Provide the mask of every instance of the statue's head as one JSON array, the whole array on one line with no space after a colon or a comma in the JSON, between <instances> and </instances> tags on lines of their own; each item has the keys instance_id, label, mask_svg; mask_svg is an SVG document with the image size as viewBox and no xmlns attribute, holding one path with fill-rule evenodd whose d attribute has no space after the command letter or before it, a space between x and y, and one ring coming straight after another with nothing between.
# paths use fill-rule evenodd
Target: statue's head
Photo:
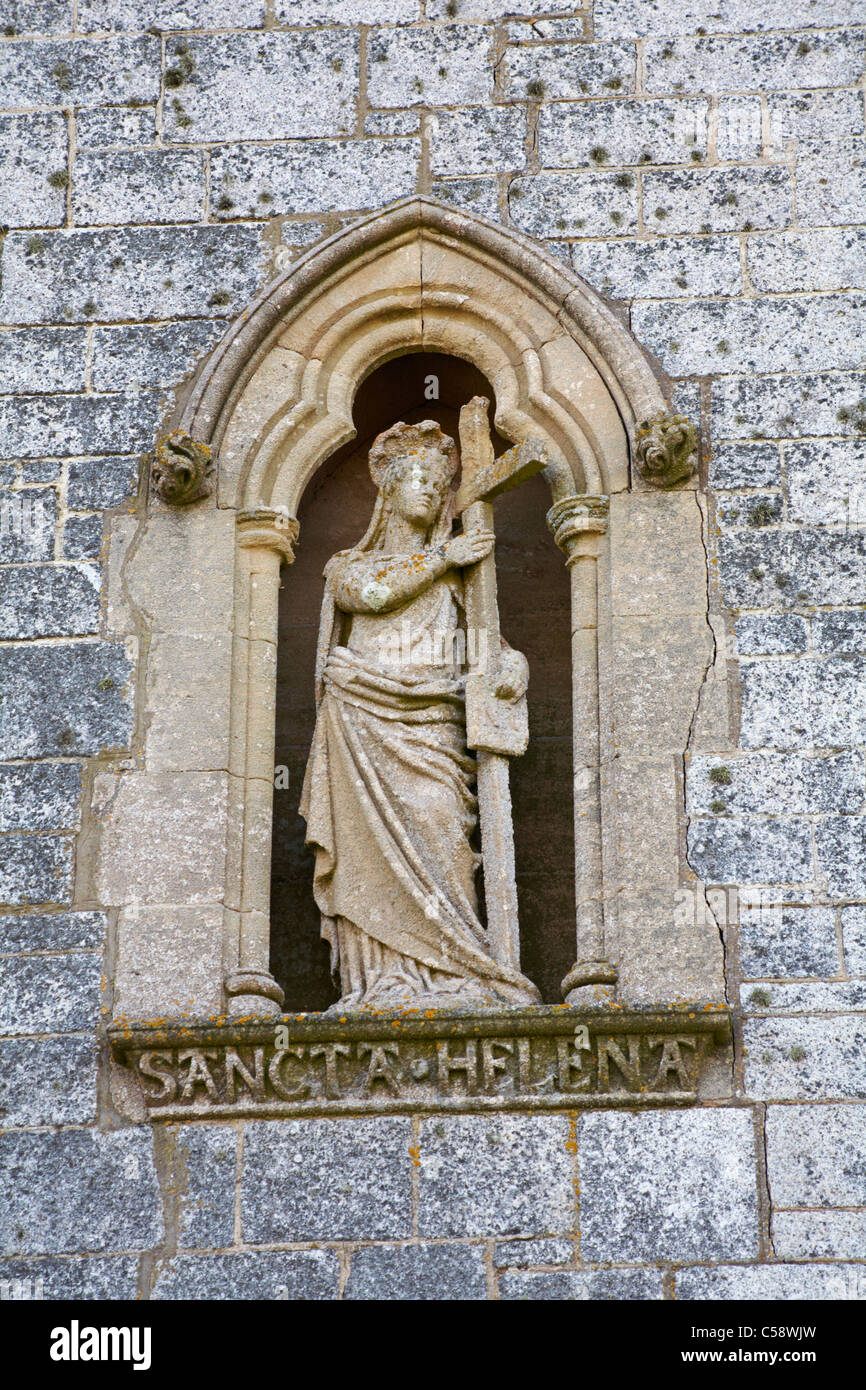
<instances>
[{"instance_id":1,"label":"statue's head","mask_svg":"<svg viewBox=\"0 0 866 1390\"><path fill-rule=\"evenodd\" d=\"M454 440L445 434L435 421L427 420L413 425L398 423L377 437L370 451L369 460L370 471L386 506L413 522L432 525L439 516L458 467L458 457Z\"/></svg>"}]
</instances>

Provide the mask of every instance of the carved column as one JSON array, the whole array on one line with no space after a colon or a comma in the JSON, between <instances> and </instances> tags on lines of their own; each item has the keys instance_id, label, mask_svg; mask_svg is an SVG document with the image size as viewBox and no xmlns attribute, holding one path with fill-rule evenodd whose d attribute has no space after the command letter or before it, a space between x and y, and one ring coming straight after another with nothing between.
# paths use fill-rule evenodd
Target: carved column
<instances>
[{"instance_id":1,"label":"carved column","mask_svg":"<svg viewBox=\"0 0 866 1390\"><path fill-rule=\"evenodd\" d=\"M575 882L577 960L561 984L566 1003L576 1005L598 997L599 991L586 986L606 986L605 994L611 996L619 974L606 952L602 863L598 670L598 559L602 538L606 532L609 506L607 497L576 495L559 500L547 514L547 523L558 546L564 551L571 578Z\"/></svg>"},{"instance_id":2,"label":"carved column","mask_svg":"<svg viewBox=\"0 0 866 1390\"><path fill-rule=\"evenodd\" d=\"M278 1014L284 993L270 974L270 894L278 609L281 564L294 561L292 545L298 534L298 522L287 513L262 508L238 513L238 543L230 768L234 817L231 835L226 904L228 921L225 987L231 1016Z\"/></svg>"}]
</instances>

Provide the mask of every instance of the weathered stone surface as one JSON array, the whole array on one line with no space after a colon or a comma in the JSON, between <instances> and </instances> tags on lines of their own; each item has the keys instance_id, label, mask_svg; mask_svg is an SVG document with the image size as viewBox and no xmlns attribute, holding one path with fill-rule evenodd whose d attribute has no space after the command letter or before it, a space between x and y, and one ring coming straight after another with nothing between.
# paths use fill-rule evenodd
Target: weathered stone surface
<instances>
[{"instance_id":1,"label":"weathered stone surface","mask_svg":"<svg viewBox=\"0 0 866 1390\"><path fill-rule=\"evenodd\" d=\"M106 919L102 912L59 912L47 915L33 914L0 917L0 952L59 951L73 949L101 948L106 928Z\"/></svg>"},{"instance_id":2,"label":"weathered stone surface","mask_svg":"<svg viewBox=\"0 0 866 1390\"><path fill-rule=\"evenodd\" d=\"M864 113L855 91L841 90L818 90L793 94L770 95L767 102L769 110L769 149L778 155L797 148L797 141L837 139L864 134ZM807 260L813 260L811 249L807 254Z\"/></svg>"},{"instance_id":3,"label":"weathered stone surface","mask_svg":"<svg viewBox=\"0 0 866 1390\"><path fill-rule=\"evenodd\" d=\"M120 505L137 491L139 468L139 455L76 459L70 460L68 467L66 497L68 506L73 509L100 508L108 509ZM104 358L101 368L106 369Z\"/></svg>"},{"instance_id":4,"label":"weathered stone surface","mask_svg":"<svg viewBox=\"0 0 866 1390\"><path fill-rule=\"evenodd\" d=\"M0 1111L4 1127L79 1124L90 1124L96 1119L97 1051L94 1039L71 1037L0 1042Z\"/></svg>"},{"instance_id":5,"label":"weathered stone surface","mask_svg":"<svg viewBox=\"0 0 866 1390\"><path fill-rule=\"evenodd\" d=\"M854 439L842 441L821 440L784 445L784 456L788 485L788 519L806 525L835 524L857 527L866 526L866 440Z\"/></svg>"},{"instance_id":6,"label":"weathered stone surface","mask_svg":"<svg viewBox=\"0 0 866 1390\"><path fill-rule=\"evenodd\" d=\"M741 285L741 272L738 249L734 238L709 237L700 239L678 238L661 238L650 241L598 241L572 244L571 256L574 269L601 293L619 299L684 297L737 294Z\"/></svg>"},{"instance_id":7,"label":"weathered stone surface","mask_svg":"<svg viewBox=\"0 0 866 1390\"><path fill-rule=\"evenodd\" d=\"M866 1097L866 1024L861 1013L822 1018L797 1017L748 1020L744 1028L747 1093L757 1099L821 1099Z\"/></svg>"},{"instance_id":8,"label":"weathered stone surface","mask_svg":"<svg viewBox=\"0 0 866 1390\"><path fill-rule=\"evenodd\" d=\"M556 104L542 107L538 126L539 158L542 167L565 168L599 165L683 164L706 156L709 103L703 100L651 100L627 101L608 103Z\"/></svg>"},{"instance_id":9,"label":"weathered stone surface","mask_svg":"<svg viewBox=\"0 0 866 1390\"><path fill-rule=\"evenodd\" d=\"M4 41L0 54L0 77L6 106L92 107L107 103L138 102L156 102L159 96L160 68L159 40L150 35L93 40L82 38L67 40Z\"/></svg>"},{"instance_id":10,"label":"weathered stone surface","mask_svg":"<svg viewBox=\"0 0 866 1390\"><path fill-rule=\"evenodd\" d=\"M767 1113L767 1161L771 1198L775 1207L857 1207L866 1205L866 1108L854 1105L801 1106L771 1106Z\"/></svg>"},{"instance_id":11,"label":"weathered stone surface","mask_svg":"<svg viewBox=\"0 0 866 1390\"><path fill-rule=\"evenodd\" d=\"M498 1267L522 1268L540 1265L560 1265L573 1263L575 1255L574 1242L567 1238L533 1238L501 1242L497 1242L494 1248L494 1264Z\"/></svg>"},{"instance_id":12,"label":"weathered stone surface","mask_svg":"<svg viewBox=\"0 0 866 1390\"><path fill-rule=\"evenodd\" d=\"M866 148L862 139L855 138L833 142L815 141L800 141L798 156L797 201L801 223L811 226L836 225L861 222L866 218Z\"/></svg>"},{"instance_id":13,"label":"weathered stone surface","mask_svg":"<svg viewBox=\"0 0 866 1390\"><path fill-rule=\"evenodd\" d=\"M651 745L657 757L668 751L680 755L687 742L689 728L699 692L699 673L703 662L709 662L712 655L712 633L704 616L686 614L681 616L621 618L613 620L610 649L617 674L617 698L613 739L618 753L640 758Z\"/></svg>"},{"instance_id":14,"label":"weathered stone surface","mask_svg":"<svg viewBox=\"0 0 866 1390\"><path fill-rule=\"evenodd\" d=\"M724 814L768 813L782 816L815 814L823 812L855 812L862 807L866 790L863 756L855 751L826 757L806 758L793 755L756 754L723 760L716 757L692 757L689 762L687 810L689 814L702 815L722 809L710 803L724 801Z\"/></svg>"},{"instance_id":15,"label":"weathered stone surface","mask_svg":"<svg viewBox=\"0 0 866 1390\"><path fill-rule=\"evenodd\" d=\"M628 1301L658 1300L663 1298L661 1271L649 1269L643 1270L606 1269L598 1270L550 1272L525 1272L509 1271L499 1278L500 1296L503 1300L562 1301L583 1300Z\"/></svg>"},{"instance_id":16,"label":"weathered stone surface","mask_svg":"<svg viewBox=\"0 0 866 1390\"><path fill-rule=\"evenodd\" d=\"M163 1238L159 1189L152 1154L152 1131L147 1127L101 1133L89 1129L0 1135L0 1157L6 1177L7 1198L0 1213L3 1248L10 1254L149 1249Z\"/></svg>"},{"instance_id":17,"label":"weathered stone surface","mask_svg":"<svg viewBox=\"0 0 866 1390\"><path fill-rule=\"evenodd\" d=\"M575 1220L569 1121L565 1116L500 1114L493 1116L454 1116L423 1120L419 1152L419 1230L422 1235L470 1235L562 1234L572 1229Z\"/></svg>"},{"instance_id":18,"label":"weathered stone surface","mask_svg":"<svg viewBox=\"0 0 866 1390\"><path fill-rule=\"evenodd\" d=\"M350 134L355 124L355 103L358 87L358 34L334 29L294 33L233 34L230 46L218 35L169 40L166 45L167 83L170 88L165 106L166 139L176 141L223 141L295 138L305 136Z\"/></svg>"},{"instance_id":19,"label":"weathered stone surface","mask_svg":"<svg viewBox=\"0 0 866 1390\"><path fill-rule=\"evenodd\" d=\"M518 170L525 165L526 118L522 109L515 107L495 107L475 107L438 113L430 123L431 168L435 175L471 175L497 172L503 168Z\"/></svg>"},{"instance_id":20,"label":"weathered stone surface","mask_svg":"<svg viewBox=\"0 0 866 1390\"><path fill-rule=\"evenodd\" d=\"M686 1269L678 1272L676 1279L676 1295L678 1299L722 1300L765 1301L863 1299L864 1283L861 1269L841 1264L773 1264L763 1265Z\"/></svg>"},{"instance_id":21,"label":"weathered stone surface","mask_svg":"<svg viewBox=\"0 0 866 1390\"><path fill-rule=\"evenodd\" d=\"M64 560L95 560L100 558L103 540L103 517L99 514L82 517L70 517L64 522L62 536L62 551Z\"/></svg>"},{"instance_id":22,"label":"weathered stone surface","mask_svg":"<svg viewBox=\"0 0 866 1390\"><path fill-rule=\"evenodd\" d=\"M267 1300L314 1301L338 1298L339 1258L334 1250L306 1250L285 1252L257 1252L205 1255L179 1255L159 1268L151 1297L157 1300Z\"/></svg>"},{"instance_id":23,"label":"weathered stone surface","mask_svg":"<svg viewBox=\"0 0 866 1390\"><path fill-rule=\"evenodd\" d=\"M80 821L81 765L67 763L0 765L0 832L22 830L33 831L76 829Z\"/></svg>"},{"instance_id":24,"label":"weathered stone surface","mask_svg":"<svg viewBox=\"0 0 866 1390\"><path fill-rule=\"evenodd\" d=\"M702 614L706 612L706 563L694 493L687 493L631 492L610 498L610 589L615 613L651 616L658 614Z\"/></svg>"},{"instance_id":25,"label":"weathered stone surface","mask_svg":"<svg viewBox=\"0 0 866 1390\"><path fill-rule=\"evenodd\" d=\"M79 150L99 149L131 146L136 147L154 145L156 138L155 108L122 108L107 106L78 112L76 116L76 142Z\"/></svg>"},{"instance_id":26,"label":"weathered stone surface","mask_svg":"<svg viewBox=\"0 0 866 1390\"><path fill-rule=\"evenodd\" d=\"M21 483L27 485L34 483L60 482L63 463L61 459L40 459L38 460L21 460L19 466ZM0 469L11 468L14 475L15 465L11 464L0 465Z\"/></svg>"},{"instance_id":27,"label":"weathered stone surface","mask_svg":"<svg viewBox=\"0 0 866 1390\"><path fill-rule=\"evenodd\" d=\"M241 226L231 227L123 228L46 233L42 251L28 251L28 233L10 233L3 245L3 284L0 299L0 320L11 323L34 323L93 318L100 321L224 316L234 314L258 289L264 268L259 228ZM86 446L72 452L91 452Z\"/></svg>"},{"instance_id":28,"label":"weathered stone surface","mask_svg":"<svg viewBox=\"0 0 866 1390\"><path fill-rule=\"evenodd\" d=\"M842 654L847 655L866 654L866 612L861 608L834 612L816 613L812 620L811 627L812 643L815 650L825 654Z\"/></svg>"},{"instance_id":29,"label":"weathered stone surface","mask_svg":"<svg viewBox=\"0 0 866 1390\"><path fill-rule=\"evenodd\" d=\"M861 366L862 356L861 344L866 327L866 300L861 296L822 295L814 298L733 300L706 303L637 305L632 314L632 329L673 376L744 371L767 372L809 369L822 366L844 368Z\"/></svg>"},{"instance_id":30,"label":"weathered stone surface","mask_svg":"<svg viewBox=\"0 0 866 1390\"><path fill-rule=\"evenodd\" d=\"M59 113L0 116L0 221L7 226L30 227L58 226L65 220L65 189L49 183L49 174L67 169L67 129L65 120Z\"/></svg>"},{"instance_id":31,"label":"weathered stone surface","mask_svg":"<svg viewBox=\"0 0 866 1390\"><path fill-rule=\"evenodd\" d=\"M380 1118L370 1119L317 1119L287 1120L277 1125L264 1121L245 1125L242 1203L243 1237L248 1243L317 1240L366 1240L407 1238L411 1233L410 1158L411 1129L408 1118Z\"/></svg>"},{"instance_id":32,"label":"weathered stone surface","mask_svg":"<svg viewBox=\"0 0 866 1390\"><path fill-rule=\"evenodd\" d=\"M223 1011L222 971L223 911L220 904L191 907L146 907L135 904L121 912L118 928L114 1007L115 1017L138 1018L217 1015ZM175 872L175 879L160 877L157 894L187 889L185 880L179 883ZM180 806L180 813L188 812L188 807Z\"/></svg>"},{"instance_id":33,"label":"weathered stone surface","mask_svg":"<svg viewBox=\"0 0 866 1390\"><path fill-rule=\"evenodd\" d=\"M83 329L29 328L0 333L0 370L5 390L11 393L40 393L74 391L83 391L85 383L85 365L86 335Z\"/></svg>"},{"instance_id":34,"label":"weathered stone surface","mask_svg":"<svg viewBox=\"0 0 866 1390\"><path fill-rule=\"evenodd\" d=\"M412 23L420 18L419 0L275 0L275 16L279 24L294 25L345 24L351 25L384 23L389 24ZM432 19L442 17L428 11L427 18Z\"/></svg>"},{"instance_id":35,"label":"weathered stone surface","mask_svg":"<svg viewBox=\"0 0 866 1390\"><path fill-rule=\"evenodd\" d=\"M722 535L719 544L720 568L724 595L728 604L737 608L783 608L803 603L822 604L866 603L866 532L854 530L849 533L806 528L799 530L749 530Z\"/></svg>"},{"instance_id":36,"label":"weathered stone surface","mask_svg":"<svg viewBox=\"0 0 866 1390\"><path fill-rule=\"evenodd\" d=\"M862 1260L866 1254L866 1212L802 1212L776 1211L772 1220L772 1234L775 1253L780 1258L797 1260L820 1259Z\"/></svg>"},{"instance_id":37,"label":"weathered stone surface","mask_svg":"<svg viewBox=\"0 0 866 1390\"><path fill-rule=\"evenodd\" d=\"M843 909L841 916L845 960L849 973L856 975L866 975L866 907L848 907Z\"/></svg>"},{"instance_id":38,"label":"weathered stone surface","mask_svg":"<svg viewBox=\"0 0 866 1390\"><path fill-rule=\"evenodd\" d=\"M754 817L734 817L722 820L697 819L690 822L688 840L689 862L701 878L711 883L798 883L811 881L813 875L810 828L807 822L787 821L783 823Z\"/></svg>"},{"instance_id":39,"label":"weathered stone surface","mask_svg":"<svg viewBox=\"0 0 866 1390\"><path fill-rule=\"evenodd\" d=\"M750 992L746 997L744 1008L745 1012L756 1015L783 1014L843 1014L866 1009L866 984L859 980L850 981L775 983Z\"/></svg>"},{"instance_id":40,"label":"weathered stone surface","mask_svg":"<svg viewBox=\"0 0 866 1390\"><path fill-rule=\"evenodd\" d=\"M712 385L712 432L714 437L749 439L825 435L850 435L866 429L866 373L823 372L819 373L774 377L772 391L767 391L767 380L754 376L716 379Z\"/></svg>"},{"instance_id":41,"label":"weathered stone surface","mask_svg":"<svg viewBox=\"0 0 866 1390\"><path fill-rule=\"evenodd\" d=\"M759 159L763 153L763 126L761 98L757 96L724 96L718 98L717 109L716 151L718 160L734 160Z\"/></svg>"},{"instance_id":42,"label":"weathered stone surface","mask_svg":"<svg viewBox=\"0 0 866 1390\"><path fill-rule=\"evenodd\" d=\"M226 635L230 630L232 615L232 590L235 556L235 517L229 511L199 511L189 514L166 508L157 516L151 517L126 568L124 579L132 602L147 615L154 632L182 633L197 636L208 633Z\"/></svg>"},{"instance_id":43,"label":"weathered stone surface","mask_svg":"<svg viewBox=\"0 0 866 1390\"><path fill-rule=\"evenodd\" d=\"M521 230L540 237L550 234L568 236L609 236L615 230L624 235L637 230L636 188L622 186L615 173L578 171L573 173L532 175L512 180L509 190L509 203L512 220Z\"/></svg>"},{"instance_id":44,"label":"weathered stone surface","mask_svg":"<svg viewBox=\"0 0 866 1390\"><path fill-rule=\"evenodd\" d=\"M483 1246L423 1244L398 1246L368 1246L353 1253L345 1294L348 1300L407 1301L461 1301L484 1300L487 1296Z\"/></svg>"},{"instance_id":45,"label":"weathered stone surface","mask_svg":"<svg viewBox=\"0 0 866 1390\"><path fill-rule=\"evenodd\" d=\"M0 1004L0 1032L16 1036L29 1033L52 1033L92 1030L97 1023L102 959L97 953L71 953L55 956L34 955L7 959L4 968L5 985Z\"/></svg>"},{"instance_id":46,"label":"weathered stone surface","mask_svg":"<svg viewBox=\"0 0 866 1390\"><path fill-rule=\"evenodd\" d=\"M8 21L7 31L12 35L20 35L30 33L45 35L56 33L68 33L72 23L70 0L8 0L4 13Z\"/></svg>"},{"instance_id":47,"label":"weathered stone surface","mask_svg":"<svg viewBox=\"0 0 866 1390\"><path fill-rule=\"evenodd\" d=\"M94 788L95 808L102 824L98 881L101 901L106 904L123 905L216 903L222 897L225 854L227 779L223 772L191 772L187 773L131 773L118 779L98 774ZM168 837L173 851L155 861L151 846Z\"/></svg>"},{"instance_id":48,"label":"weathered stone surface","mask_svg":"<svg viewBox=\"0 0 866 1390\"><path fill-rule=\"evenodd\" d=\"M27 649L7 648L0 650L0 729L7 758L92 755L103 749L126 747L131 731L130 663L121 644L96 642L84 644L50 644Z\"/></svg>"},{"instance_id":49,"label":"weathered stone surface","mask_svg":"<svg viewBox=\"0 0 866 1390\"><path fill-rule=\"evenodd\" d=\"M363 141L307 141L302 144L266 146L231 146L214 152L212 163L213 202L218 216L272 217L275 213L301 214L374 207L415 191L420 153L419 139Z\"/></svg>"},{"instance_id":50,"label":"weathered stone surface","mask_svg":"<svg viewBox=\"0 0 866 1390\"><path fill-rule=\"evenodd\" d=\"M499 181L492 177L479 177L468 179L436 180L432 183L431 190L433 196L495 221L500 220L499 207Z\"/></svg>"},{"instance_id":51,"label":"weathered stone surface","mask_svg":"<svg viewBox=\"0 0 866 1390\"><path fill-rule=\"evenodd\" d=\"M767 616L745 615L738 618L736 624L736 645L739 655L778 655L799 653L805 650L808 638L807 627L804 619L791 614Z\"/></svg>"},{"instance_id":52,"label":"weathered stone surface","mask_svg":"<svg viewBox=\"0 0 866 1390\"><path fill-rule=\"evenodd\" d=\"M578 1143L581 1201L581 1254L585 1261L694 1260L750 1259L757 1254L757 1203L752 1112L742 1109L711 1109L673 1112L650 1111L640 1114L617 1112L587 1114L579 1120Z\"/></svg>"},{"instance_id":53,"label":"weathered stone surface","mask_svg":"<svg viewBox=\"0 0 866 1390\"><path fill-rule=\"evenodd\" d=\"M816 839L819 873L826 881L830 892L834 897L861 896L866 892L866 816L828 816L816 826Z\"/></svg>"},{"instance_id":54,"label":"weathered stone surface","mask_svg":"<svg viewBox=\"0 0 866 1390\"><path fill-rule=\"evenodd\" d=\"M121 220L125 223L174 223L200 220L203 214L205 183L203 158L199 152L178 153L159 150L137 150L109 153L79 154L76 159L72 196L72 219L79 225L111 224ZM118 209L122 209L122 218L118 219Z\"/></svg>"},{"instance_id":55,"label":"weathered stone surface","mask_svg":"<svg viewBox=\"0 0 866 1390\"><path fill-rule=\"evenodd\" d=\"M644 216L647 227L662 233L720 232L761 228L779 228L788 226L792 219L792 189L787 171L777 167L647 172L643 177L644 197Z\"/></svg>"},{"instance_id":56,"label":"weathered stone surface","mask_svg":"<svg viewBox=\"0 0 866 1390\"><path fill-rule=\"evenodd\" d=\"M859 287L863 282L866 265L866 229L829 228L803 232L787 232L749 239L747 256L749 275L756 290L766 292L798 293L807 290L823 291Z\"/></svg>"},{"instance_id":57,"label":"weathered stone surface","mask_svg":"<svg viewBox=\"0 0 866 1390\"><path fill-rule=\"evenodd\" d=\"M834 910L823 907L801 908L793 907L775 908L741 908L739 938L740 965L745 979L834 975L840 970Z\"/></svg>"},{"instance_id":58,"label":"weathered stone surface","mask_svg":"<svg viewBox=\"0 0 866 1390\"><path fill-rule=\"evenodd\" d=\"M3 449L7 457L40 457L46 455L81 455L93 453L129 452L148 447L166 404L164 395L155 391L143 391L136 393L105 395L8 396L0 401L0 429Z\"/></svg>"},{"instance_id":59,"label":"weathered stone surface","mask_svg":"<svg viewBox=\"0 0 866 1390\"><path fill-rule=\"evenodd\" d=\"M134 325L111 328L97 328L94 333L92 377L93 389L100 391L108 391L140 386L175 385L188 375L201 361L223 333L224 325L218 321L209 320L191 321L158 326Z\"/></svg>"},{"instance_id":60,"label":"weathered stone surface","mask_svg":"<svg viewBox=\"0 0 866 1390\"><path fill-rule=\"evenodd\" d=\"M81 0L78 15L78 26L83 32L123 30L165 30L195 28L255 28L264 25L266 10L265 0L184 0L179 4L174 0L111 0Z\"/></svg>"},{"instance_id":61,"label":"weathered stone surface","mask_svg":"<svg viewBox=\"0 0 866 1390\"><path fill-rule=\"evenodd\" d=\"M0 639L86 635L98 631L100 612L100 572L95 567L84 565L34 565L11 568L4 577L4 586L0 601Z\"/></svg>"},{"instance_id":62,"label":"weathered stone surface","mask_svg":"<svg viewBox=\"0 0 866 1390\"><path fill-rule=\"evenodd\" d=\"M523 15L569 13L580 6L573 0L519 0L519 4L514 0L457 0L457 18L464 19L494 20L518 12ZM427 0L426 11L427 18L433 20L448 20L454 18L448 7L448 0Z\"/></svg>"},{"instance_id":63,"label":"weathered stone surface","mask_svg":"<svg viewBox=\"0 0 866 1390\"><path fill-rule=\"evenodd\" d=\"M632 92L635 86L636 59L634 46L623 43L594 43L574 45L566 43L507 48L503 78L506 98L513 101L524 101L528 98L552 100L572 100L587 96L607 96Z\"/></svg>"},{"instance_id":64,"label":"weathered stone surface","mask_svg":"<svg viewBox=\"0 0 866 1390\"><path fill-rule=\"evenodd\" d=\"M10 836L2 840L2 862L0 866L0 902L4 905L18 905L30 903L65 904L71 902L74 866L72 841L58 836Z\"/></svg>"},{"instance_id":65,"label":"weathered stone surface","mask_svg":"<svg viewBox=\"0 0 866 1390\"><path fill-rule=\"evenodd\" d=\"M774 485L781 482L781 466L778 444L748 444L730 445L715 445L710 463L709 476L710 485L717 488L734 487L757 487L763 485Z\"/></svg>"},{"instance_id":66,"label":"weathered stone surface","mask_svg":"<svg viewBox=\"0 0 866 1390\"><path fill-rule=\"evenodd\" d=\"M741 668L742 700L742 745L748 748L836 748L862 744L866 720L866 696L863 684L866 672L863 659L842 657L802 663L742 663Z\"/></svg>"},{"instance_id":67,"label":"weathered stone surface","mask_svg":"<svg viewBox=\"0 0 866 1390\"><path fill-rule=\"evenodd\" d=\"M452 106L487 101L492 96L493 70L491 59L491 32L478 26L455 24L440 30L422 29L375 29L367 39L367 96L371 105L381 107L409 107L417 104Z\"/></svg>"},{"instance_id":68,"label":"weathered stone surface","mask_svg":"<svg viewBox=\"0 0 866 1390\"><path fill-rule=\"evenodd\" d=\"M419 134L421 127L421 113L415 109L403 111L397 110L390 111L372 112L365 117L364 128L365 135L376 136L401 136Z\"/></svg>"},{"instance_id":69,"label":"weathered stone surface","mask_svg":"<svg viewBox=\"0 0 866 1390\"><path fill-rule=\"evenodd\" d=\"M726 530L738 529L742 531L746 528L757 530L780 523L785 519L782 492L775 491L761 492L754 491L747 494L739 493L729 496L718 496L716 508L716 520L720 528Z\"/></svg>"},{"instance_id":70,"label":"weathered stone surface","mask_svg":"<svg viewBox=\"0 0 866 1390\"><path fill-rule=\"evenodd\" d=\"M148 654L147 699L150 716L147 733L148 768L154 772L227 769L229 756L229 715L232 649L230 637L160 634L155 639Z\"/></svg>"},{"instance_id":71,"label":"weathered stone surface","mask_svg":"<svg viewBox=\"0 0 866 1390\"><path fill-rule=\"evenodd\" d=\"M183 1249L231 1246L234 1242L234 1202L237 1171L238 1132L231 1126L190 1125L168 1128L169 1145L176 1183L178 1207L178 1248Z\"/></svg>"},{"instance_id":72,"label":"weathered stone surface","mask_svg":"<svg viewBox=\"0 0 866 1390\"><path fill-rule=\"evenodd\" d=\"M84 1300L134 1300L139 1294L138 1272L140 1259L136 1256L118 1256L114 1257L74 1257L0 1261L0 1280L24 1281L29 1293L39 1287L45 1301Z\"/></svg>"},{"instance_id":73,"label":"weathered stone surface","mask_svg":"<svg viewBox=\"0 0 866 1390\"><path fill-rule=\"evenodd\" d=\"M674 35L682 33L729 33L740 25L750 31L828 26L858 22L861 17L858 0L766 0L758 10L747 4L728 4L722 9L716 0L595 0L594 15L595 32L601 37L648 37Z\"/></svg>"},{"instance_id":74,"label":"weathered stone surface","mask_svg":"<svg viewBox=\"0 0 866 1390\"><path fill-rule=\"evenodd\" d=\"M856 30L811 35L792 33L771 36L691 37L650 40L645 49L646 88L650 92L693 91L712 93L753 89L758 91L847 86L857 83L862 71L862 39ZM787 19L784 28L792 27Z\"/></svg>"}]
</instances>

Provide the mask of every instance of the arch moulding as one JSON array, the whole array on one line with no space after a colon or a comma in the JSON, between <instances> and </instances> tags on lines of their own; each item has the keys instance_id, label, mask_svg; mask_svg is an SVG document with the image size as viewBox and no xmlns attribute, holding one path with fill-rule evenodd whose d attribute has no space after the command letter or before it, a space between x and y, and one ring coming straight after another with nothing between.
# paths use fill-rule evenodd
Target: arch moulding
<instances>
[{"instance_id":1,"label":"arch moulding","mask_svg":"<svg viewBox=\"0 0 866 1390\"><path fill-rule=\"evenodd\" d=\"M571 571L576 957L564 989L571 1004L723 1004L722 946L709 913L682 911L683 895L703 896L684 855L683 760L694 743L698 707L723 680L709 681L714 649L707 613L707 572L691 425L667 415L666 382L615 314L590 287L529 239L428 198L413 197L356 223L303 256L240 316L205 363L168 436L204 464L196 495L182 507L158 473L145 518L119 518L112 538L110 622L118 635L138 638L142 664L136 759L97 776L100 900L118 910L114 1007L116 1019L277 1013L282 999L268 966L278 596L281 564L292 562L300 498L319 466L355 435L351 408L360 383L384 361L412 351L442 352L467 360L483 372L495 392L495 428L511 443L533 435L549 449L550 527ZM167 863L145 860L143 844L152 825L177 848Z\"/></svg>"}]
</instances>

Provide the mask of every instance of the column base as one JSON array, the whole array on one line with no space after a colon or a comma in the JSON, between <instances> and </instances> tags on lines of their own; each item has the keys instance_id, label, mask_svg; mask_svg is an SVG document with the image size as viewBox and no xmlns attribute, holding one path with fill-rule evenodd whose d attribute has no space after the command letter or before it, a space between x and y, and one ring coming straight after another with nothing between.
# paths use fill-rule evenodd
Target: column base
<instances>
[{"instance_id":1,"label":"column base","mask_svg":"<svg viewBox=\"0 0 866 1390\"><path fill-rule=\"evenodd\" d=\"M577 962L570 970L562 982L561 989L565 1002L572 1007L602 1005L614 1001L618 976L618 968L609 961L597 959Z\"/></svg>"},{"instance_id":2,"label":"column base","mask_svg":"<svg viewBox=\"0 0 866 1390\"><path fill-rule=\"evenodd\" d=\"M238 971L226 978L225 989L228 996L228 1013L230 1017L268 1017L279 1016L285 993L269 973L256 971Z\"/></svg>"}]
</instances>

